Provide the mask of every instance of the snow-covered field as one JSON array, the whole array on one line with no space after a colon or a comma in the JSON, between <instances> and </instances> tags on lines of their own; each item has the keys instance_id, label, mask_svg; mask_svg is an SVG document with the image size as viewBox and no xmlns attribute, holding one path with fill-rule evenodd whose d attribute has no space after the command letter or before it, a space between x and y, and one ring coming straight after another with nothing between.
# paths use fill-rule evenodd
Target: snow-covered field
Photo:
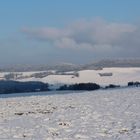
<instances>
[{"instance_id":1,"label":"snow-covered field","mask_svg":"<svg viewBox=\"0 0 140 140\"><path fill-rule=\"evenodd\" d=\"M0 140L64 140L140 140L140 88L125 88L123 89L105 90L101 90L89 92L62 94L61 94L45 95L35 95L23 97L17 97L1 98L4 96L0 95Z\"/></svg>"},{"instance_id":2,"label":"snow-covered field","mask_svg":"<svg viewBox=\"0 0 140 140\"><path fill-rule=\"evenodd\" d=\"M140 68L137 68L131 67L129 68L105 68L102 70L88 70L78 71L79 75L79 77L74 76L70 75L50 75L43 78L38 78L32 77L30 78L29 76L35 73L40 73L38 72L22 72L22 75L26 77L26 76L29 78L18 79L18 81L39 81L51 84L59 85L60 84L71 84L85 82L83 83L91 82L96 83L102 85L116 84L123 85L127 85L128 82L133 81L140 81ZM112 76L100 76L99 73L112 73ZM0 79L2 79L2 78L6 73L0 73Z\"/></svg>"},{"instance_id":3,"label":"snow-covered field","mask_svg":"<svg viewBox=\"0 0 140 140\"><path fill-rule=\"evenodd\" d=\"M76 77L72 78L72 76L51 75L42 79L42 81L54 84L55 83L69 83L67 84L75 83L79 83L83 82L84 83L91 82L96 83L102 85L114 84L118 85L127 85L128 82L133 81L140 81L140 68L105 68L102 70L87 70L79 71L79 77ZM114 75L110 76L100 76L99 73L111 73Z\"/></svg>"}]
</instances>

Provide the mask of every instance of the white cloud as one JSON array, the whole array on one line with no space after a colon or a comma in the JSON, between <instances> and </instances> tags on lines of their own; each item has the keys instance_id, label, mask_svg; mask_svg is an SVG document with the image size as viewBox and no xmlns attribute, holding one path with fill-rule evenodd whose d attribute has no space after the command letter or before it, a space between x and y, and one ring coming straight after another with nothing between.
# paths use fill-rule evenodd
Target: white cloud
<instances>
[{"instance_id":1,"label":"white cloud","mask_svg":"<svg viewBox=\"0 0 140 140\"><path fill-rule=\"evenodd\" d=\"M28 28L23 29L22 32L23 32L29 37L36 39L45 41L50 42L53 46L63 48L82 49L93 50L94 53L98 52L99 53L103 53L104 52L110 54L108 53L114 52L118 53L118 55L124 51L124 54L127 55L127 51L130 55L132 49L136 55L139 50L140 52L140 27L135 25L129 24L125 24L112 22L108 22L104 20L100 19L97 19L93 20L89 20L91 21L86 20L82 20L68 25L63 28L55 28L51 27L39 28L32 29Z\"/></svg>"}]
</instances>

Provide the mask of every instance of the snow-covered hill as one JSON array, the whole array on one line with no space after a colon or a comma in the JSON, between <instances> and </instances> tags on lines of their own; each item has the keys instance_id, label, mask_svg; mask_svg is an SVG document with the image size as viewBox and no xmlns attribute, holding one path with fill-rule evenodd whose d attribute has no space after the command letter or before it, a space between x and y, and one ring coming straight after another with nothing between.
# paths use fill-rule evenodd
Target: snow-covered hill
<instances>
[{"instance_id":1,"label":"snow-covered hill","mask_svg":"<svg viewBox=\"0 0 140 140\"><path fill-rule=\"evenodd\" d=\"M125 88L127 89L104 90L94 91L90 92L76 93L63 94L43 95L43 92L41 96L33 95L35 96L23 97L7 97L8 95L5 95L7 98L0 98L0 140L58 140L139 140L140 136L140 88ZM1 94L0 97L4 97Z\"/></svg>"},{"instance_id":2,"label":"snow-covered hill","mask_svg":"<svg viewBox=\"0 0 140 140\"><path fill-rule=\"evenodd\" d=\"M102 70L87 70L79 71L79 77L73 77L75 78L71 77L73 76L51 75L47 77L42 79L42 81L50 83L70 83L81 83L81 82L85 83L90 82L97 83L101 85L115 84L126 85L130 81L140 81L140 68L105 68ZM103 73L103 74L108 73L112 73L112 76L101 76L98 74Z\"/></svg>"},{"instance_id":3,"label":"snow-covered hill","mask_svg":"<svg viewBox=\"0 0 140 140\"><path fill-rule=\"evenodd\" d=\"M27 72L22 72L18 73L18 72L15 74L22 75L22 78L19 78L15 80L22 81L40 81L51 84L64 84L79 83L83 82L84 83L90 82L97 83L101 85L115 84L126 85L127 85L128 82L133 81L140 81L140 68L136 68L132 67L130 68L105 68L101 70L87 70L77 71L76 74L78 74L78 76L76 76L75 77L75 72L71 72L71 75L70 72L60 73L55 73L55 71L49 72L51 71L45 73L45 71ZM41 72L44 77L38 78L33 75L37 74L39 73L40 74ZM1 80L2 78L3 80L4 75L9 74L7 73L0 73ZM106 76L101 76L100 74L104 75ZM46 75L46 76L43 75L47 74Z\"/></svg>"}]
</instances>

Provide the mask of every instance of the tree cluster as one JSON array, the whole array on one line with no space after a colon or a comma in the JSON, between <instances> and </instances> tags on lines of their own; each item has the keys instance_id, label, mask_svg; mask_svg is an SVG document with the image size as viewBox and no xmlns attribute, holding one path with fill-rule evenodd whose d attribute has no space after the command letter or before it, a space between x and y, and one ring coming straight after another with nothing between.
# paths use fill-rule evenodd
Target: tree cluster
<instances>
[{"instance_id":1,"label":"tree cluster","mask_svg":"<svg viewBox=\"0 0 140 140\"><path fill-rule=\"evenodd\" d=\"M1 81L0 82L0 94L15 93L30 92L44 91L48 91L49 90L48 86L49 85L41 82L29 81L31 82L26 82L10 81L3 80Z\"/></svg>"},{"instance_id":2,"label":"tree cluster","mask_svg":"<svg viewBox=\"0 0 140 140\"><path fill-rule=\"evenodd\" d=\"M65 85L61 86L58 90L95 90L100 89L100 85L99 85L95 83L79 83L79 84Z\"/></svg>"},{"instance_id":3,"label":"tree cluster","mask_svg":"<svg viewBox=\"0 0 140 140\"><path fill-rule=\"evenodd\" d=\"M111 85L105 86L105 89L112 88L119 88L121 86L119 85L109 84Z\"/></svg>"},{"instance_id":4,"label":"tree cluster","mask_svg":"<svg viewBox=\"0 0 140 140\"><path fill-rule=\"evenodd\" d=\"M138 82L128 82L128 86L134 86L139 87L140 86L140 82L136 81Z\"/></svg>"}]
</instances>

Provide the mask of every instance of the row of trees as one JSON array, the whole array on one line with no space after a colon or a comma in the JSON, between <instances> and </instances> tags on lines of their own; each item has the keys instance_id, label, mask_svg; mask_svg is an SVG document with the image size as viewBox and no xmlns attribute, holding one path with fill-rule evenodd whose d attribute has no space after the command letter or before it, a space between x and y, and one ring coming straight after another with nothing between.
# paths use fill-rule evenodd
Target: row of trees
<instances>
[{"instance_id":1,"label":"row of trees","mask_svg":"<svg viewBox=\"0 0 140 140\"><path fill-rule=\"evenodd\" d=\"M99 85L95 83L79 83L79 84L65 85L61 86L58 90L95 90L100 89L100 85Z\"/></svg>"},{"instance_id":2,"label":"row of trees","mask_svg":"<svg viewBox=\"0 0 140 140\"><path fill-rule=\"evenodd\" d=\"M0 94L4 94L15 93L32 92L44 91L48 91L49 90L48 86L49 88L48 84L46 84L41 82L29 81L31 82L26 82L10 81L6 81L2 80L1 82L0 80Z\"/></svg>"},{"instance_id":3,"label":"row of trees","mask_svg":"<svg viewBox=\"0 0 140 140\"><path fill-rule=\"evenodd\" d=\"M0 83L0 94L18 93L29 92L34 92L45 91L49 91L49 85L47 83L37 82L36 81L24 82L13 81L1 80ZM111 84L107 86L103 87L102 87L99 85L95 83L81 83L77 84L65 85L60 86L60 88L56 90L89 90L89 91L93 90L104 89L114 88L118 88L121 86L119 85L115 85ZM140 82L128 82L128 86L130 87L131 86L136 86L136 87L140 86Z\"/></svg>"},{"instance_id":4,"label":"row of trees","mask_svg":"<svg viewBox=\"0 0 140 140\"><path fill-rule=\"evenodd\" d=\"M57 90L92 90L103 89L118 88L122 86L118 85L111 84L104 87L102 87L99 85L95 83L79 83L79 84L65 85L59 86L61 87ZM139 87L140 86L140 82L128 82L128 86L131 87L129 86L134 86Z\"/></svg>"},{"instance_id":5,"label":"row of trees","mask_svg":"<svg viewBox=\"0 0 140 140\"><path fill-rule=\"evenodd\" d=\"M138 82L128 82L128 86L134 86L139 87L140 86L140 82L136 81Z\"/></svg>"}]
</instances>

